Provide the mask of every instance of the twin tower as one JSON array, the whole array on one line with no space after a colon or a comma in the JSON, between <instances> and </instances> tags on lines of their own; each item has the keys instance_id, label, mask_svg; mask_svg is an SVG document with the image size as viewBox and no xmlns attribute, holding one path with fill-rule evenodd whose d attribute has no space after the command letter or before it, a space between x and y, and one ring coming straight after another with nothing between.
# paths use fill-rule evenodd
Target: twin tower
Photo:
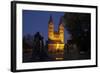
<instances>
[{"instance_id":1,"label":"twin tower","mask_svg":"<svg viewBox=\"0 0 100 73\"><path fill-rule=\"evenodd\" d=\"M63 51L64 53L64 27L62 21L62 19L60 19L60 21L58 25L58 31L54 31L54 25L53 20L51 15L48 23L48 38L49 42L48 45L48 49L49 53L50 53L54 54L52 53L56 54L54 53L58 54L56 53L62 54L62 55L61 55L57 57L56 55L55 59L62 59ZM60 58L60 56L61 56L61 57Z\"/></svg>"}]
</instances>

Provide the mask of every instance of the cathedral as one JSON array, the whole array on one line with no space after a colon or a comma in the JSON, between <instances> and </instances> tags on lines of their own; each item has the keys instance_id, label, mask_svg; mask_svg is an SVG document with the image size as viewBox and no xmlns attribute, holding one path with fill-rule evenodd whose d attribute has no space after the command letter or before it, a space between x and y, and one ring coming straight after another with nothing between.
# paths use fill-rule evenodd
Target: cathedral
<instances>
[{"instance_id":1,"label":"cathedral","mask_svg":"<svg viewBox=\"0 0 100 73\"><path fill-rule=\"evenodd\" d=\"M64 47L64 27L62 21L62 19L60 19L60 21L58 25L58 31L54 31L54 25L52 17L50 15L50 18L48 24L48 41L49 41L48 45L48 49L49 53L51 53L54 57L56 60L63 59Z\"/></svg>"}]
</instances>

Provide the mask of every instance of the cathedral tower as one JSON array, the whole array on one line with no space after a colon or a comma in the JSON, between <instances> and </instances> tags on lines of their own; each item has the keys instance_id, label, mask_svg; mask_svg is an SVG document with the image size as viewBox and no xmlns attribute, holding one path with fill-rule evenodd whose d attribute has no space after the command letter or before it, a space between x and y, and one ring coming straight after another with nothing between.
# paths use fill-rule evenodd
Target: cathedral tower
<instances>
[{"instance_id":1,"label":"cathedral tower","mask_svg":"<svg viewBox=\"0 0 100 73\"><path fill-rule=\"evenodd\" d=\"M52 17L51 15L48 23L49 24L48 27L48 37L49 39L53 39L54 28L53 19L52 21Z\"/></svg>"},{"instance_id":2,"label":"cathedral tower","mask_svg":"<svg viewBox=\"0 0 100 73\"><path fill-rule=\"evenodd\" d=\"M60 22L58 27L59 35L60 39L61 37L61 42L64 43L64 27L62 22L62 18L61 17Z\"/></svg>"}]
</instances>

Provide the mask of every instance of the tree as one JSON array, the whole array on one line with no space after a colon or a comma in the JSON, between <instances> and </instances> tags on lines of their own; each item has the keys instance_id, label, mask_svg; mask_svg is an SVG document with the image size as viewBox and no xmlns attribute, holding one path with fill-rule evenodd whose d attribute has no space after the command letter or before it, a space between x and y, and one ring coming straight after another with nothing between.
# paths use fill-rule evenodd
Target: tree
<instances>
[{"instance_id":1,"label":"tree","mask_svg":"<svg viewBox=\"0 0 100 73\"><path fill-rule=\"evenodd\" d=\"M80 50L86 50L86 51L90 49L90 38L91 32L90 34L90 29L91 25L90 27L91 22L90 24L91 20L90 19L91 17L89 13L65 13L63 17L64 25L66 30L70 32L69 33L72 35L72 39L78 46L79 48L80 46Z\"/></svg>"}]
</instances>

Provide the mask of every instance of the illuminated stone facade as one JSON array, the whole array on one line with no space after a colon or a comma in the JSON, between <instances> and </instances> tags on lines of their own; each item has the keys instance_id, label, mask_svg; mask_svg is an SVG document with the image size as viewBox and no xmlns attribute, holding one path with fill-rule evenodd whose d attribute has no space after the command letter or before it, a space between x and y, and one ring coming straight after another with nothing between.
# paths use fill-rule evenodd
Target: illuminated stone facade
<instances>
[{"instance_id":1,"label":"illuminated stone facade","mask_svg":"<svg viewBox=\"0 0 100 73\"><path fill-rule=\"evenodd\" d=\"M56 59L62 59L63 56L63 52L64 52L64 26L63 26L62 19L60 21L59 25L58 25L58 31L54 31L54 24L53 23L52 17L50 16L49 23L48 23L48 40L49 40L49 44L48 44L48 51L49 51L49 53L52 53L52 54L54 53L54 55L56 55L55 57ZM57 54L59 54L57 55ZM59 55L59 56L58 55ZM58 56L58 57L57 57Z\"/></svg>"}]
</instances>

